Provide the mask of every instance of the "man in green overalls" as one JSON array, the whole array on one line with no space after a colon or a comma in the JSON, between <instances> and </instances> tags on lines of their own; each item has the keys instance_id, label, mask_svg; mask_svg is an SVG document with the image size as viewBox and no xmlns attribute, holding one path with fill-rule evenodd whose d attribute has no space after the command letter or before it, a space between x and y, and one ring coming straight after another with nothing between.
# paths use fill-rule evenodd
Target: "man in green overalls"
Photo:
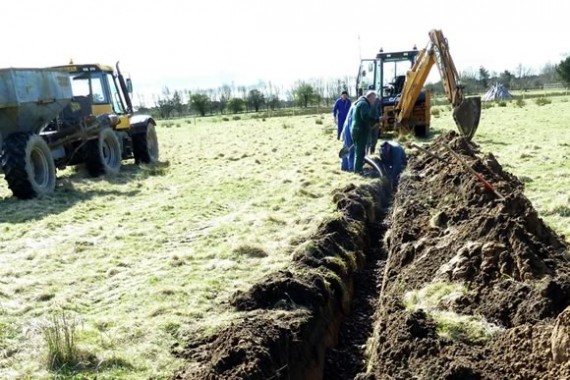
<instances>
[{"instance_id":1,"label":"man in green overalls","mask_svg":"<svg viewBox=\"0 0 570 380\"><path fill-rule=\"evenodd\" d=\"M372 107L375 103L377 98L376 92L372 91L368 91L365 96L360 97L355 104L354 114L352 120L352 133L351 135L355 150L354 172L361 173L363 168L365 153L366 155L366 147L370 131L370 127L377 119L372 111Z\"/></svg>"}]
</instances>

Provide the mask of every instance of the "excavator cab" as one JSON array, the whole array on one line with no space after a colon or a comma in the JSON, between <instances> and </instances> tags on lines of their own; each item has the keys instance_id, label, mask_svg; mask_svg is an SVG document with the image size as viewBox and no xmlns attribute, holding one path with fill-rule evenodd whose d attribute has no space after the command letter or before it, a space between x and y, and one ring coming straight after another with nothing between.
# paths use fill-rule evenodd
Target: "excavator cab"
<instances>
[{"instance_id":1,"label":"excavator cab","mask_svg":"<svg viewBox=\"0 0 570 380\"><path fill-rule=\"evenodd\" d=\"M431 30L429 34L430 39L426 48L419 50L415 47L410 51L390 52L385 52L381 49L374 59L362 60L357 79L357 93L361 94L368 89L374 89L378 91L381 102L382 116L380 123L381 132L394 131L401 133L413 132L418 136L426 136L429 130L431 114L430 97L430 92L422 89L434 64L438 67L447 99L453 107L453 117L458 128L462 135L470 141L473 137L479 125L481 110L481 97L465 97L464 90L458 73L450 54L448 42L440 30Z\"/></svg>"},{"instance_id":2,"label":"excavator cab","mask_svg":"<svg viewBox=\"0 0 570 380\"><path fill-rule=\"evenodd\" d=\"M374 59L362 59L357 82L357 93L361 94L369 89L377 90L380 101L382 117L380 121L379 128L383 133L392 131L405 132L397 123L396 105L400 100L406 80L406 75L418 58L419 53L417 49L395 52L385 52L381 49ZM412 119L409 128L418 136L426 135L430 125L430 110L429 93L422 91L417 100Z\"/></svg>"}]
</instances>

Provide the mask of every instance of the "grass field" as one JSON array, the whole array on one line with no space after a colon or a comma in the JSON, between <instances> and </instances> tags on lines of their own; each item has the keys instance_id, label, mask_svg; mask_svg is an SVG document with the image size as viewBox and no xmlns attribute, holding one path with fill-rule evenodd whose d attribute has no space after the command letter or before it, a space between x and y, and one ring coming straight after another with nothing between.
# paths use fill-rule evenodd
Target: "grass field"
<instances>
[{"instance_id":1,"label":"grass field","mask_svg":"<svg viewBox=\"0 0 570 380\"><path fill-rule=\"evenodd\" d=\"M337 187L363 179L339 171L337 154L340 146L334 139L332 118L328 115L223 121L218 117L159 123L158 133L161 146L161 163L155 167L139 167L127 162L118 176L106 179L89 179L80 168L60 172L56 193L46 198L23 202L12 198L6 186L1 186L0 245L0 378L30 378L71 377L75 370L67 368L58 372L48 371L45 326L50 326L49 316L64 309L76 325L76 340L82 360L74 369L84 375L98 374L98 378L166 378L182 364L171 355L171 346L183 336L204 335L235 317L227 303L229 295L288 262L292 248L316 227L319 221L333 212L330 193ZM485 151L493 151L502 164L526 182L526 192L546 221L559 232L570 236L570 166L567 161L570 156L570 103L566 97L557 97L542 107L529 100L522 109L513 104L485 109L476 139ZM440 106L441 114L431 122L435 132L454 127L447 106Z\"/></svg>"}]
</instances>

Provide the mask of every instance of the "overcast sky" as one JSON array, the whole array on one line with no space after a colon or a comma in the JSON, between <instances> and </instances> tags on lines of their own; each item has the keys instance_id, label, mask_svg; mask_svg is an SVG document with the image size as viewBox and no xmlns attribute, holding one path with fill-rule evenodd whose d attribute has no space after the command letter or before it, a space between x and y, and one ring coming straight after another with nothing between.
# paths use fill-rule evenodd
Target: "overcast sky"
<instances>
[{"instance_id":1,"label":"overcast sky","mask_svg":"<svg viewBox=\"0 0 570 380\"><path fill-rule=\"evenodd\" d=\"M477 68L482 65L493 71L511 70L521 63L537 70L547 62L558 63L570 49L568 24L570 1L543 0L539 2L508 0L408 0L404 1L366 0L279 0L180 0L101 0L97 1L37 0L3 0L2 7L0 67L33 67L64 64L71 58L77 63L88 62L113 63L120 59L123 68L131 74L136 89L158 93L163 85L176 89L218 86L224 83L253 84L260 80L286 84L298 79L352 75L357 73L360 50L363 57L372 57L381 46L386 50L406 50L417 44L420 49L427 44L429 29L441 28L449 41L451 52L459 71Z\"/></svg>"}]
</instances>

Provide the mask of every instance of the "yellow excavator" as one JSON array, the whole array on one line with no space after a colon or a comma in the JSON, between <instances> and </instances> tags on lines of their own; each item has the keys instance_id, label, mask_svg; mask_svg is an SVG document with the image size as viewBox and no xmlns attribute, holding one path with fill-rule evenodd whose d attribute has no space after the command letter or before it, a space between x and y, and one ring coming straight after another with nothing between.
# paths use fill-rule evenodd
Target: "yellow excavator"
<instances>
[{"instance_id":1,"label":"yellow excavator","mask_svg":"<svg viewBox=\"0 0 570 380\"><path fill-rule=\"evenodd\" d=\"M426 136L429 130L431 117L430 92L422 89L433 65L437 64L442 80L446 96L453 108L453 116L457 126L462 135L469 140L473 138L479 123L481 111L481 97L465 97L459 74L451 57L448 43L440 30L433 30L428 33L430 40L426 48L420 51L416 48L408 51L392 52L385 52L381 49L375 59L362 59L357 79L357 93L361 94L369 90L377 90L380 101L381 116L379 127L382 132L395 131L402 134L413 132L418 136Z\"/></svg>"}]
</instances>

